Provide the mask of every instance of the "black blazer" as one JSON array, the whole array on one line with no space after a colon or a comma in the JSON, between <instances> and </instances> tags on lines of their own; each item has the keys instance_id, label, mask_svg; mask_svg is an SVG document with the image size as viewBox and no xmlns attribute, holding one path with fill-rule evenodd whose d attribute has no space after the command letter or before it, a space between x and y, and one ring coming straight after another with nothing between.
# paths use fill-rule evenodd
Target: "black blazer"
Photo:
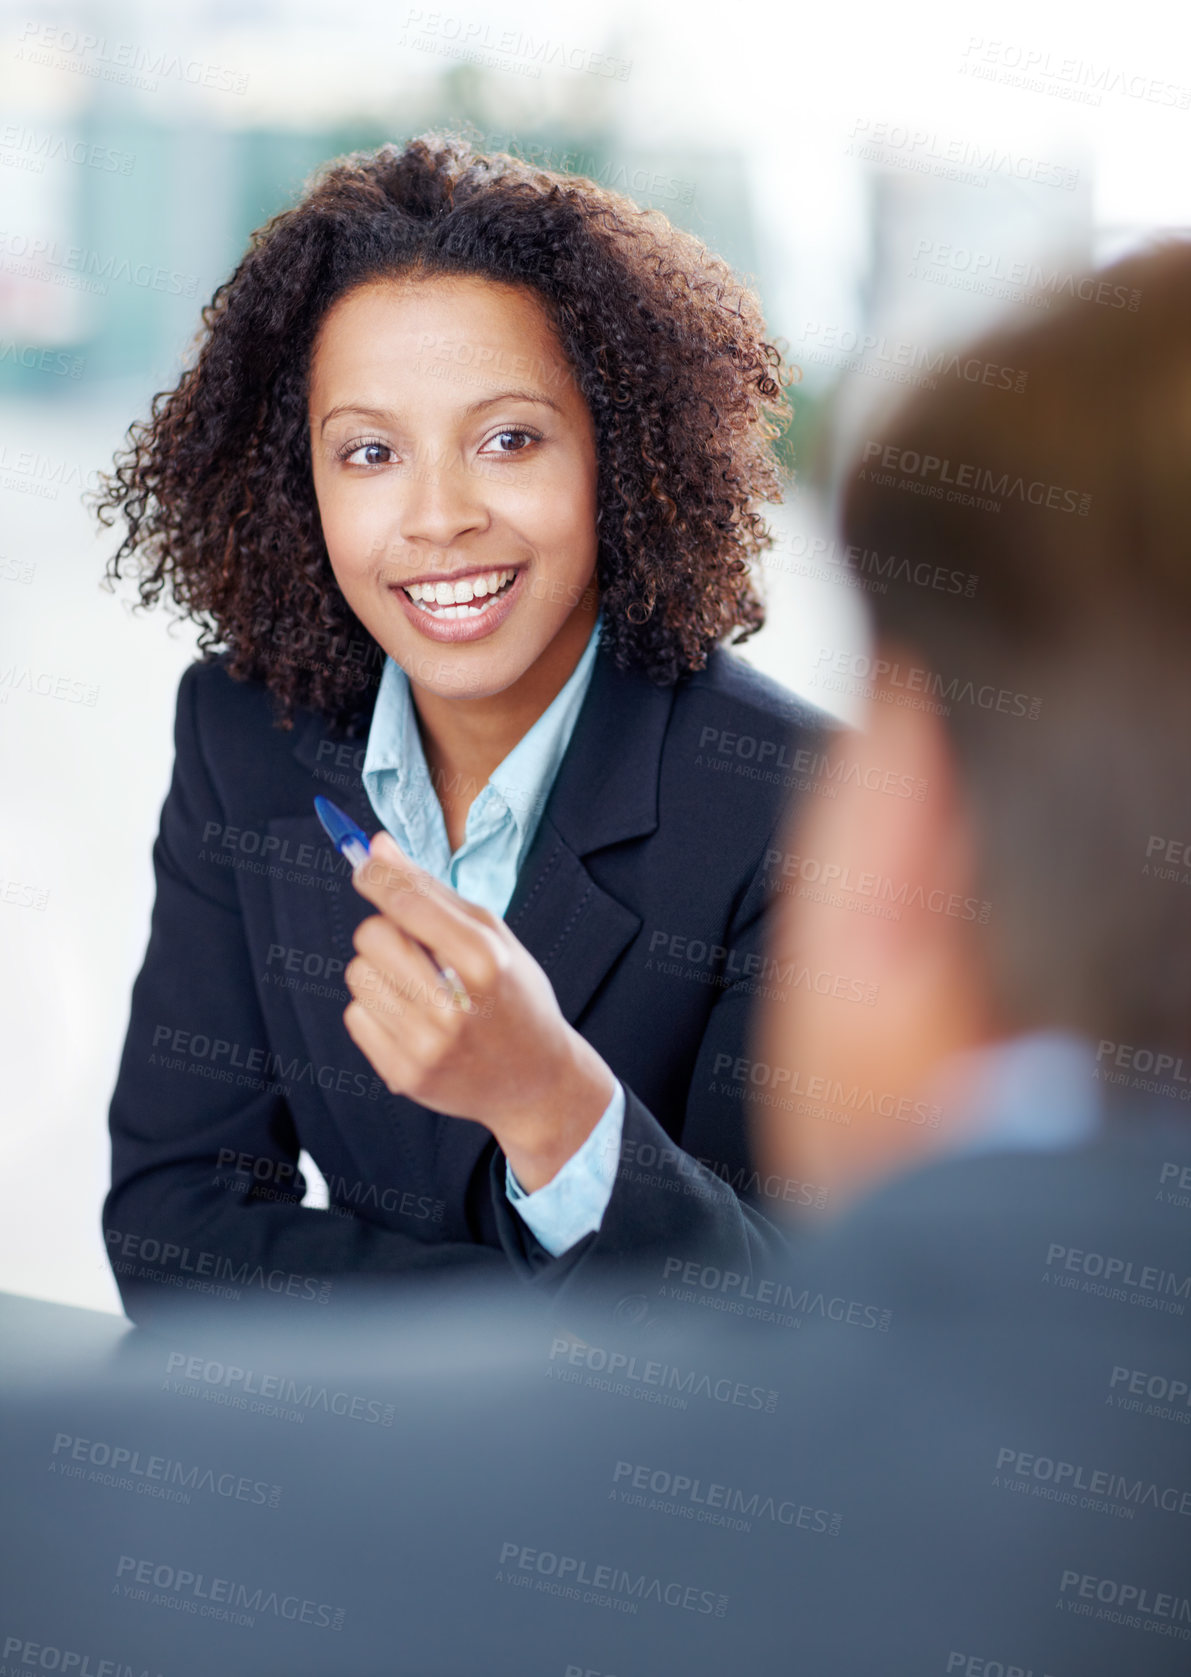
<instances>
[{"instance_id":1,"label":"black blazer","mask_svg":"<svg viewBox=\"0 0 1191 1677\"><path fill-rule=\"evenodd\" d=\"M728 653L714 652L705 670L665 689L601 656L505 919L547 972L565 1016L603 1056L628 1092L621 1166L602 1228L553 1261L508 1205L498 1147L484 1126L435 1113L387 1091L342 1025L353 928L370 913L313 815L314 794L327 793L370 831L378 826L360 780L364 747L306 711L289 734L276 729L267 689L231 679L221 658L192 665L179 684L174 772L154 850L157 896L111 1111L112 1185L104 1210L105 1241L129 1316L141 1320L156 1301L269 1296L303 1305L330 1298L338 1279L486 1266L559 1286L577 1271L605 1280L648 1248L751 1271L774 1233L746 1202L797 1198L784 1183L758 1195L743 1132L743 1068L752 999L768 975L761 944L767 850L822 723L815 713ZM330 1184L330 1210L304 1209L297 1159L304 1147Z\"/></svg>"}]
</instances>

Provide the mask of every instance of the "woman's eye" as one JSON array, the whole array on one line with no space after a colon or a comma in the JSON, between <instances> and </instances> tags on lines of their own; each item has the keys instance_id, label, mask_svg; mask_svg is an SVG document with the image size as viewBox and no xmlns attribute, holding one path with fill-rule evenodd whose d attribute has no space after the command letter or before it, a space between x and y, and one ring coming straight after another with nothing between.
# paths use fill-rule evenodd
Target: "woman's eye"
<instances>
[{"instance_id":1,"label":"woman's eye","mask_svg":"<svg viewBox=\"0 0 1191 1677\"><path fill-rule=\"evenodd\" d=\"M393 452L387 445L377 442L367 442L353 446L341 456L348 463L369 466L376 466L388 464Z\"/></svg>"},{"instance_id":2,"label":"woman's eye","mask_svg":"<svg viewBox=\"0 0 1191 1677\"><path fill-rule=\"evenodd\" d=\"M516 428L509 428L497 433L489 440L486 449L496 446L494 451L509 454L522 452L527 445L539 440L535 433Z\"/></svg>"}]
</instances>

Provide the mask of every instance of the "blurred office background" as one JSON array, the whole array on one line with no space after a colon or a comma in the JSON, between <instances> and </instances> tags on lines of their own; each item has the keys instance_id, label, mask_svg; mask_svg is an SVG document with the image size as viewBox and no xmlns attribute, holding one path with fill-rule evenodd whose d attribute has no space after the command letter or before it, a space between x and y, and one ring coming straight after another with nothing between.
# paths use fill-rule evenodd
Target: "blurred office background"
<instances>
[{"instance_id":1,"label":"blurred office background","mask_svg":"<svg viewBox=\"0 0 1191 1677\"><path fill-rule=\"evenodd\" d=\"M782 452L791 476L764 579L772 618L746 655L848 721L847 701L816 689L816 652L864 645L863 608L829 544L832 476L878 406L930 379L965 376L938 354L1003 313L1026 315L1030 279L1061 293L1066 276L1191 222L1191 16L1146 3L1104 15L1071 0L994 6L958 0L795 9L743 4L449 0L453 10L366 0L329 9L310 0L85 0L63 5L0 4L0 717L4 796L0 830L3 1158L0 1164L0 1287L95 1308L119 1308L100 1242L99 1209L107 1172L106 1111L152 904L150 848L169 775L174 687L194 648L194 632L99 586L112 535L98 536L81 500L154 393L174 384L202 305L235 265L252 230L292 201L313 168L334 155L441 125L468 125L480 141L605 181L696 232L758 286L772 329L799 370Z\"/></svg>"}]
</instances>

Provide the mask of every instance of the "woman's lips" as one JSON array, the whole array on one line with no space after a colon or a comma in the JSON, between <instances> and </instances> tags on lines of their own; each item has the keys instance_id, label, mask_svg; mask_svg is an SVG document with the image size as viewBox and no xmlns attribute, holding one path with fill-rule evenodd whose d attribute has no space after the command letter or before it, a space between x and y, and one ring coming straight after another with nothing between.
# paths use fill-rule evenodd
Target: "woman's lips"
<instances>
[{"instance_id":1,"label":"woman's lips","mask_svg":"<svg viewBox=\"0 0 1191 1677\"><path fill-rule=\"evenodd\" d=\"M404 585L389 584L390 592L396 596L408 619L421 634L439 643L457 643L474 641L490 635L508 616L524 587L525 568L492 567L497 576L514 571L512 579L495 594L451 608L460 615L440 616L412 599ZM489 575L493 572L468 573L468 578Z\"/></svg>"}]
</instances>

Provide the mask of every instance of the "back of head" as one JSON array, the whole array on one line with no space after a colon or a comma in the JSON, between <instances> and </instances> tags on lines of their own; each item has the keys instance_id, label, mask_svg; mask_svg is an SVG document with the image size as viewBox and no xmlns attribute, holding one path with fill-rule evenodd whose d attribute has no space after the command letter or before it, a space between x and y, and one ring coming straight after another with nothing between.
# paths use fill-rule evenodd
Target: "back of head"
<instances>
[{"instance_id":1,"label":"back of head","mask_svg":"<svg viewBox=\"0 0 1191 1677\"><path fill-rule=\"evenodd\" d=\"M1008 1027L1061 1026L1132 1052L1136 1068L1162 1070L1191 1049L1191 803L1186 782L1191 720L1191 245L1179 241L1082 280L1066 303L1022 327L1004 326L972 349L970 364L1026 369L1025 390L956 381L915 398L865 444L846 490L842 523L857 564L889 578L872 603L881 654L899 658L907 704L931 704L943 716L978 837L982 895L995 905L986 944L994 997ZM958 592L950 579L960 569L975 581Z\"/></svg>"}]
</instances>

